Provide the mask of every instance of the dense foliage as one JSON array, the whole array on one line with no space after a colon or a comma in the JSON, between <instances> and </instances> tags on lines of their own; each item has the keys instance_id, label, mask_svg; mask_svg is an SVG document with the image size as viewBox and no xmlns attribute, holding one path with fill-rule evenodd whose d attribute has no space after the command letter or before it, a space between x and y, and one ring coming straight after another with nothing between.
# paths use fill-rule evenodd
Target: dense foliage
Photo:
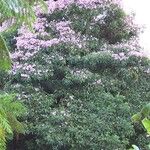
<instances>
[{"instance_id":1,"label":"dense foliage","mask_svg":"<svg viewBox=\"0 0 150 150\"><path fill-rule=\"evenodd\" d=\"M141 107L149 102L150 94L150 75L149 70L150 64L149 59L140 52L140 48L136 40L139 31L138 27L134 24L132 16L126 15L117 1L109 0L60 0L54 1L50 0L45 2L48 6L48 13L43 13L39 6L35 7L37 19L34 25L34 32L29 31L24 24L18 31L18 35L15 37L16 43L16 50L12 49L13 68L8 77L9 81L4 88L6 91L18 93L18 99L22 100L28 107L28 113L24 121L27 125L28 129L26 136L20 138L20 145L18 145L18 149L40 150L44 148L46 150L52 149L65 150L89 149L90 150L122 150L131 148L132 143L136 145L144 150L148 149L149 140L146 136L144 129L140 126L132 123L130 119L133 114L137 112Z\"/></svg>"},{"instance_id":2,"label":"dense foliage","mask_svg":"<svg viewBox=\"0 0 150 150\"><path fill-rule=\"evenodd\" d=\"M9 140L13 139L13 137L18 136L21 132L22 134L26 131L25 130L24 124L19 121L18 122L18 117L23 116L26 111L25 107L19 102L18 102L15 100L15 96L11 94L8 95L8 94L1 93L0 98L0 148L1 150L5 150L6 148L6 144L8 139Z\"/></svg>"},{"instance_id":3,"label":"dense foliage","mask_svg":"<svg viewBox=\"0 0 150 150\"><path fill-rule=\"evenodd\" d=\"M11 61L8 49L5 42L3 34L5 34L7 31L10 35L10 31L11 32L24 23L31 29L32 29L32 25L34 22L36 17L33 7L36 4L40 4L44 11L45 5L45 4L43 0L12 0L14 1L8 0L0 0L0 38L0 69L3 70L9 70L11 67Z\"/></svg>"}]
</instances>

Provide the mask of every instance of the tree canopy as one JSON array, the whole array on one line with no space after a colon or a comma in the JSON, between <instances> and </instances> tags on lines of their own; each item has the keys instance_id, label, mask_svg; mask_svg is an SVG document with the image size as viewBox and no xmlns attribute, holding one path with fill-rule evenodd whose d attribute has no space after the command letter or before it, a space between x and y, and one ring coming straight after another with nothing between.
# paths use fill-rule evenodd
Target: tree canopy
<instances>
[{"instance_id":1,"label":"tree canopy","mask_svg":"<svg viewBox=\"0 0 150 150\"><path fill-rule=\"evenodd\" d=\"M48 11L44 12L39 5L35 5L36 19L32 27L33 31L29 30L28 26L24 24L17 30L17 34L13 39L13 45L10 41L12 47L16 47L11 50L11 57L13 62L13 66L7 77L0 76L2 81L7 78L8 82L3 82L3 89L8 92L14 92L18 95L18 99L24 103L28 108L28 113L26 117L22 118L27 125L27 133L19 138L21 144L17 145L19 149L24 149L39 150L44 148L46 150L75 150L79 149L96 150L121 150L130 149L133 144L144 150L148 149L149 140L143 127L131 122L131 116L140 110L140 108L149 102L150 94L150 60L141 51L137 38L140 31L138 26L133 22L133 16L127 15L122 8L120 2L115 0L49 0L45 1ZM9 148L13 144L9 143Z\"/></svg>"}]
</instances>

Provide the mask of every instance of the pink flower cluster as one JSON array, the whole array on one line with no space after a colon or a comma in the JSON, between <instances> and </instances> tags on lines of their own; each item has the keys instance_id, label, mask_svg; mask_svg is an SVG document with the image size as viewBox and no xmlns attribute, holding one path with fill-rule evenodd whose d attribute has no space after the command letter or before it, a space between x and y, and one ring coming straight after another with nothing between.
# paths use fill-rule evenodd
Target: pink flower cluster
<instances>
[{"instance_id":1,"label":"pink flower cluster","mask_svg":"<svg viewBox=\"0 0 150 150\"><path fill-rule=\"evenodd\" d=\"M18 31L18 36L15 38L17 42L16 44L17 48L15 52L11 54L14 64L12 71L15 74L17 71L22 69L25 73L36 73L37 71L36 66L33 64L28 64L24 62L26 62L30 59L31 59L42 49L48 48L54 45L58 45L60 43L71 43L77 45L78 47L82 47L85 45L86 37L81 37L80 33L76 33L73 29L72 31L70 24L72 23L69 21L59 21L54 20L50 22L48 22L47 18L41 15L46 13L39 7L41 6L36 6L35 9L37 17L37 19L33 26L34 32L30 31L24 24ZM73 4L80 6L78 7L83 7L90 8L92 9L100 6L103 7L107 6L108 4L115 3L119 4L119 0L59 0L55 1L53 0L49 0L45 2L47 3L48 9L47 15L51 15L54 11L61 10L66 8ZM122 53L118 54L113 54L114 59L119 59L121 60L126 59L125 55ZM53 30L58 34L57 37L52 37L51 33L47 32L47 28L49 28ZM38 74L40 74L41 70L38 70Z\"/></svg>"},{"instance_id":2,"label":"pink flower cluster","mask_svg":"<svg viewBox=\"0 0 150 150\"><path fill-rule=\"evenodd\" d=\"M33 64L24 63L26 64L20 64L19 62L15 62L13 65L13 68L11 72L12 74L16 74L16 70L24 70L24 74L30 74L34 72L35 72L35 66L37 65Z\"/></svg>"},{"instance_id":3,"label":"pink flower cluster","mask_svg":"<svg viewBox=\"0 0 150 150\"><path fill-rule=\"evenodd\" d=\"M112 54L112 57L116 60L121 60L119 61L124 60L128 59L127 55L126 57L125 55L122 51L121 53L116 54Z\"/></svg>"},{"instance_id":4,"label":"pink flower cluster","mask_svg":"<svg viewBox=\"0 0 150 150\"><path fill-rule=\"evenodd\" d=\"M115 3L119 5L120 5L120 0L56 0L58 1L51 0L47 0L46 3L48 7L48 13L50 14L54 12L56 10L60 10L64 9L73 4L77 5L81 7L91 8L91 9L95 8L100 5L105 7L106 6L109 4L110 5L111 3ZM38 15L43 13L43 11L40 6L36 6L35 11L36 9L36 14Z\"/></svg>"}]
</instances>

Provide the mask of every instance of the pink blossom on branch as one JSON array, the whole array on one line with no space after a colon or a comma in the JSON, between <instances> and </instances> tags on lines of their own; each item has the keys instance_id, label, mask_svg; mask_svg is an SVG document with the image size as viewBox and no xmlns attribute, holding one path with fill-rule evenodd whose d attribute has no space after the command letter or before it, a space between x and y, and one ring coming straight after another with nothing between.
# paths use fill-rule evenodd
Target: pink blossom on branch
<instances>
[{"instance_id":1,"label":"pink blossom on branch","mask_svg":"<svg viewBox=\"0 0 150 150\"><path fill-rule=\"evenodd\" d=\"M68 20L62 21L57 22L59 21L54 20L50 22L48 22L47 18L41 15L45 13L39 6L35 6L35 10L37 15L37 19L33 26L34 30L34 32L30 31L27 27L23 25L18 31L18 36L14 39L16 39L17 43L16 42L17 49L11 56L14 62L14 66L13 71L14 72L20 69L22 69L26 72L30 73L35 71L36 66L32 67L30 63L28 65L24 63L31 59L36 55L43 49L48 48L52 46L57 45L60 43L71 43L76 45L81 48L81 47L85 45L86 41L86 37L82 38L81 37L80 33L76 33L71 27L72 22ZM55 1L51 0L49 0L45 2L48 6L48 10L47 15L51 15L55 10L62 10L67 8L73 4L74 4L80 7L83 7L92 9L100 6L104 7L111 4L112 3L120 4L120 2L116 0L59 0ZM58 36L54 37L53 37L50 32L47 31L47 28L49 28L56 31ZM125 59L126 59L124 55L122 54L116 55L118 54L114 54L113 56L116 60L117 56L120 60ZM16 67L17 61L21 62L18 65L22 67ZM131 24L129 27L130 28Z\"/></svg>"}]
</instances>

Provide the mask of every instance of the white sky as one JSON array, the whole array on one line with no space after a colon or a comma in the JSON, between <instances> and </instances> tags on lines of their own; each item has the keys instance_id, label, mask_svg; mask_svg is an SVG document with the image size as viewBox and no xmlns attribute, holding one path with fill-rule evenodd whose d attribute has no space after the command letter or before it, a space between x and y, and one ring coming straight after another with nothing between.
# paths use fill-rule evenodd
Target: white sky
<instances>
[{"instance_id":1,"label":"white sky","mask_svg":"<svg viewBox=\"0 0 150 150\"><path fill-rule=\"evenodd\" d=\"M145 29L144 28L144 33L140 35L140 42L142 47L143 45L144 49L144 50L149 57L150 57L150 0L123 0L123 5L125 9L125 10L127 13L134 12L136 14L135 18L137 23L141 25L144 25Z\"/></svg>"}]
</instances>

